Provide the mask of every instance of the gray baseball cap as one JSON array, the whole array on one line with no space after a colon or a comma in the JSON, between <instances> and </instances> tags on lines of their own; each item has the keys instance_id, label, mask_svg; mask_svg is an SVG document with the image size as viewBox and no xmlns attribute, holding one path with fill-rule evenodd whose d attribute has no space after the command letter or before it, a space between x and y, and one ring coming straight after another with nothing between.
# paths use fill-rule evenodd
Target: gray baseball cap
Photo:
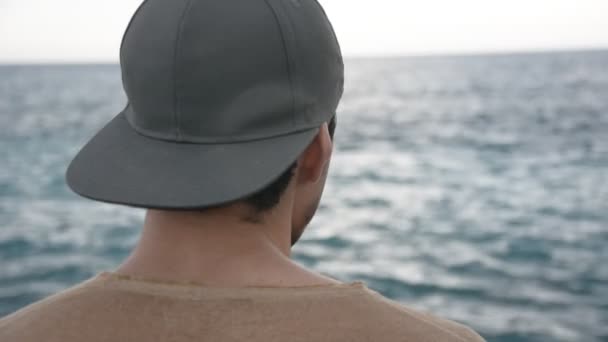
<instances>
[{"instance_id":1,"label":"gray baseball cap","mask_svg":"<svg viewBox=\"0 0 608 342\"><path fill-rule=\"evenodd\" d=\"M138 207L170 209L192 209L222 204L243 198L256 192L272 182L292 164L317 134L320 126L334 115L343 92L344 70L339 44L325 12L316 0L145 0L132 18L122 40L120 55L123 85L128 99L127 106L87 142L70 163L66 173L66 180L71 189L82 196L95 200Z\"/></svg>"}]
</instances>

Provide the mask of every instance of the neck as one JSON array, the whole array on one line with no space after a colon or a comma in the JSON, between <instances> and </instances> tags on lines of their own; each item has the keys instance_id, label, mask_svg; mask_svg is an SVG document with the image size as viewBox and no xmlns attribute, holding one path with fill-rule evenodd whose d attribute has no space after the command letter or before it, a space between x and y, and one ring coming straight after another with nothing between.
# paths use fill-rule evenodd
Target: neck
<instances>
[{"instance_id":1,"label":"neck","mask_svg":"<svg viewBox=\"0 0 608 342\"><path fill-rule=\"evenodd\" d=\"M290 257L290 229L286 215L266 215L264 222L252 223L241 219L234 212L234 208L208 209L204 212L147 210L140 240L133 252L121 267L122 271L167 278L200 277L202 273L217 278L235 273L243 274L243 268L255 265L265 265L272 262L284 262Z\"/></svg>"},{"instance_id":2,"label":"neck","mask_svg":"<svg viewBox=\"0 0 608 342\"><path fill-rule=\"evenodd\" d=\"M211 285L224 286L273 285L291 285L321 280L289 259L291 250L291 212L280 207L290 203L280 203L278 207L271 212L264 214L263 220L257 223L251 223L240 218L243 208L233 206L203 211L178 211L148 210L146 215L140 240L132 253L116 271L118 273L156 279L178 281L188 281Z\"/></svg>"}]
</instances>

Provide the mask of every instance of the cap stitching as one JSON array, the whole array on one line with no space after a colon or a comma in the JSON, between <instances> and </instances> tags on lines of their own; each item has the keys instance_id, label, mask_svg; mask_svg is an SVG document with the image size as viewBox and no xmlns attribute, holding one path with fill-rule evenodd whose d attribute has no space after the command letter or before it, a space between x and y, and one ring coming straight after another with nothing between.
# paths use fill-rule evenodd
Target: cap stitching
<instances>
[{"instance_id":1,"label":"cap stitching","mask_svg":"<svg viewBox=\"0 0 608 342\"><path fill-rule=\"evenodd\" d=\"M296 134L313 129L319 129L322 123L315 123L307 125L303 125L287 132L274 133L269 135L253 135L253 134L237 137L233 136L207 139L199 137L184 135L182 140L178 141L166 134L157 132L139 127L129 119L128 111L131 108L128 103L124 110L120 113L128 123L131 128L139 134L148 138L166 141L173 143L198 144L203 145L243 143L276 138L278 137Z\"/></svg>"},{"instance_id":2,"label":"cap stitching","mask_svg":"<svg viewBox=\"0 0 608 342\"><path fill-rule=\"evenodd\" d=\"M263 0L272 12L274 18L279 30L280 35L287 64L287 74L290 86L292 97L292 123L295 127L295 93L293 77L292 72L292 60L287 50L287 45L284 32L279 19L277 13L275 9L268 0Z\"/></svg>"},{"instance_id":3,"label":"cap stitching","mask_svg":"<svg viewBox=\"0 0 608 342\"><path fill-rule=\"evenodd\" d=\"M340 44L336 35L335 30L325 10L321 4L317 0L313 0L322 13L330 29L336 45L338 49L336 50L338 51L340 64L343 71L344 67L343 56ZM344 74L342 71L342 77L340 77L339 90L340 94L339 95L339 99L341 99L343 95L344 89Z\"/></svg>"},{"instance_id":4,"label":"cap stitching","mask_svg":"<svg viewBox=\"0 0 608 342\"><path fill-rule=\"evenodd\" d=\"M125 83L125 75L127 71L126 65L123 62L124 58L123 51L124 53L123 47L128 33L131 27L134 20L143 7L149 0L144 0L138 7L129 21L121 40L119 55L119 59L121 67L121 78L124 90L126 91Z\"/></svg>"},{"instance_id":5,"label":"cap stitching","mask_svg":"<svg viewBox=\"0 0 608 342\"><path fill-rule=\"evenodd\" d=\"M174 99L173 103L174 119L176 139L177 141L181 141L180 123L180 119L179 115L180 107L177 91L177 62L179 51L179 45L184 26L185 18L190 8L193 3L193 0L188 0L183 10L178 23L177 31L174 49L173 64L173 95Z\"/></svg>"},{"instance_id":6,"label":"cap stitching","mask_svg":"<svg viewBox=\"0 0 608 342\"><path fill-rule=\"evenodd\" d=\"M335 42L338 47L338 52L341 59L343 58L342 53L339 42L336 35L335 30L329 19L325 10L317 0L313 0L313 1L320 10L322 13L330 29Z\"/></svg>"},{"instance_id":7,"label":"cap stitching","mask_svg":"<svg viewBox=\"0 0 608 342\"><path fill-rule=\"evenodd\" d=\"M192 140L185 140L177 141L156 132L151 132L131 124L125 114L125 119L127 120L134 131L148 138L165 141L171 143L195 144L200 145L213 145L236 144L246 143L251 142L276 138L284 136L293 135L314 129L319 129L318 125L309 126L305 126L296 130L284 133L280 133L267 136L256 136L237 139L233 139L225 140L221 139L215 140L202 140L198 139Z\"/></svg>"},{"instance_id":8,"label":"cap stitching","mask_svg":"<svg viewBox=\"0 0 608 342\"><path fill-rule=\"evenodd\" d=\"M297 65L296 61L298 54L294 53L289 55L293 58L291 58L292 83L293 105L292 118L292 122L294 126L297 124L296 115L296 103L298 86L298 80ZM297 46L298 45L296 33L296 29L294 24L290 17L289 11L286 7L286 2L281 0L280 5L284 12L284 16L288 25L290 28L291 35L293 39L293 44L295 51L298 51Z\"/></svg>"}]
</instances>

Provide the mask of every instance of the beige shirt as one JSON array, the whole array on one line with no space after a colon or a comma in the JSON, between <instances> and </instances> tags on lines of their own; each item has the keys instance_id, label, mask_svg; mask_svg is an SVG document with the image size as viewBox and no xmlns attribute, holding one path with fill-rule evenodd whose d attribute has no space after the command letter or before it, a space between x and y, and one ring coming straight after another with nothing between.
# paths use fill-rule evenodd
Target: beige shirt
<instances>
[{"instance_id":1,"label":"beige shirt","mask_svg":"<svg viewBox=\"0 0 608 342\"><path fill-rule=\"evenodd\" d=\"M218 342L231 341L265 342L282 341L375 341L484 341L478 334L463 325L412 309L384 297L361 282L299 287L252 287L228 288L206 287L194 284L165 283L128 277L109 272L103 272L82 283L26 307L0 320L0 341L24 342L31 341L59 342L138 341L169 341L173 342L208 341Z\"/></svg>"}]
</instances>

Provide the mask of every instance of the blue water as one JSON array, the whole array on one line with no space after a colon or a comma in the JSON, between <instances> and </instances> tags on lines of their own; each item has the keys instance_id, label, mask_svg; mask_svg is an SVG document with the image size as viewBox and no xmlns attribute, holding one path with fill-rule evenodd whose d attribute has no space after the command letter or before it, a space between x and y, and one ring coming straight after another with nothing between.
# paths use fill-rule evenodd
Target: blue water
<instances>
[{"instance_id":1,"label":"blue water","mask_svg":"<svg viewBox=\"0 0 608 342\"><path fill-rule=\"evenodd\" d=\"M293 254L303 264L346 281L363 280L372 288L403 303L469 324L490 341L608 341L608 51L491 56L347 60L345 94L340 109L331 173L320 211ZM144 211L85 200L69 191L63 179L66 166L79 147L125 105L118 66L2 66L0 74L0 316L118 264L136 242Z\"/></svg>"}]
</instances>

